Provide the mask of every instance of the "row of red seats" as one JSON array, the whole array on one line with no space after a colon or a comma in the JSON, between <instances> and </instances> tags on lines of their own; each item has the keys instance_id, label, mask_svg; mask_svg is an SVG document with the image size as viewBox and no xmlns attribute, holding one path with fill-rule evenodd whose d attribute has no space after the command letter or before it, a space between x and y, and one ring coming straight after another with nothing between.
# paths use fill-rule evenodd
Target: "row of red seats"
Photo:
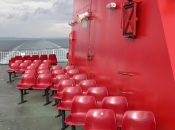
<instances>
[{"instance_id":1,"label":"row of red seats","mask_svg":"<svg viewBox=\"0 0 175 130\"><path fill-rule=\"evenodd\" d=\"M9 66L11 66L11 64L15 62L17 60L23 60L21 61L30 60L32 61L37 60L43 60L41 61L46 60L50 60L52 65L56 65L58 62L57 58L55 54L51 54L47 55L45 54L41 54L43 55L38 56L40 55L31 55L33 56L28 55L22 56L18 56L12 57L9 61Z\"/></svg>"},{"instance_id":2,"label":"row of red seats","mask_svg":"<svg viewBox=\"0 0 175 130\"><path fill-rule=\"evenodd\" d=\"M117 130L118 128L122 128L122 130L131 130L129 129L138 130L156 130L156 125L154 116L152 112L148 111L128 111L127 108L127 101L125 97L121 96L107 96L103 98L101 108L97 109L96 98L97 97L93 98L95 97L91 95L86 95L81 96L81 91L80 87L68 87L66 88L65 88L63 93L62 100L57 106L57 110L58 109L62 110L63 129L64 129L69 125L71 125L73 130L74 128L75 130L75 126L83 126L87 130L95 129L100 130L102 129L107 130ZM65 110L70 110L70 114L66 119L65 117ZM97 90L96 93L98 92Z\"/></svg>"},{"instance_id":3,"label":"row of red seats","mask_svg":"<svg viewBox=\"0 0 175 130\"><path fill-rule=\"evenodd\" d=\"M57 95L59 100L59 104L55 107L63 112L59 113L62 117L63 125L63 129L67 127L67 125L71 125L74 130L76 125L85 126L85 129L90 129L90 127L94 126L98 127L98 129L102 128L107 129L106 128L113 130L111 129L117 129L117 126L122 128L122 130L124 129L125 125L123 115L125 118L124 114L127 112L129 113L128 109L128 105L127 101L125 97L117 96L108 96L108 92L106 88L107 87L97 87L96 84L95 80L89 79L77 78L84 74L79 74L79 72L75 69L66 70L65 66L64 72L68 73L67 74L63 73L64 74L59 74L55 77L58 77L61 75L66 75L70 76L65 79L63 78L61 81L57 82L57 78L55 80L54 85L53 87L52 85L52 78L51 74L39 74L38 78L37 79L37 85L35 78L32 79L33 83L28 86L21 80L21 84L16 87L21 90L21 103L25 102L23 99L23 90L28 89L45 90L46 96L46 101L45 105L49 104L50 103L48 93L49 87L52 91L56 90L50 88L58 86L57 87L58 92L52 96L53 98ZM99 112L98 116L99 116L100 112L104 112L101 116L103 119L99 120L99 123L104 119L104 115L106 117L105 113L110 113L110 117L107 118L111 119L114 117L114 118L108 122L101 124L102 127L97 123L93 123L97 121L96 120L90 123L87 120L90 118L94 118L98 117L92 115L90 114L96 111L97 114ZM155 119L148 116L150 118L148 122L145 118L145 122L145 124L143 119L142 118L139 124L143 124L139 126L138 127L137 125L138 129L135 128L135 130L141 129L143 126L143 130L155 130ZM70 114L65 120L65 110L71 110ZM36 76L30 76L26 74L25 73L22 77L22 79L26 76L31 78ZM111 111L108 109L112 109L115 116L111 116ZM111 124L115 124L110 129L107 123ZM146 118L141 114L137 116L139 117ZM85 86L84 93L83 92L83 85ZM88 85L89 81L91 85L89 87ZM77 85L75 82L77 79ZM153 124L147 124L151 122ZM48 87L43 87L46 85ZM97 108L102 108L100 109L95 109ZM51 71L54 72L54 69ZM29 81L28 79L26 82ZM142 111L138 111L141 112L142 114ZM152 114L147 114L150 115Z\"/></svg>"},{"instance_id":4,"label":"row of red seats","mask_svg":"<svg viewBox=\"0 0 175 130\"><path fill-rule=\"evenodd\" d=\"M23 73L27 70L34 69L38 68L36 69L49 69L50 66L51 68L51 61L49 60L42 60L44 61L40 60L34 60L33 62L30 60L24 60L26 61L20 60L16 60L15 62L11 64L10 68L7 70L5 71L9 73L9 81L7 81L11 83L13 80L11 78L12 73L14 73L14 77L16 77L16 73Z\"/></svg>"}]
</instances>

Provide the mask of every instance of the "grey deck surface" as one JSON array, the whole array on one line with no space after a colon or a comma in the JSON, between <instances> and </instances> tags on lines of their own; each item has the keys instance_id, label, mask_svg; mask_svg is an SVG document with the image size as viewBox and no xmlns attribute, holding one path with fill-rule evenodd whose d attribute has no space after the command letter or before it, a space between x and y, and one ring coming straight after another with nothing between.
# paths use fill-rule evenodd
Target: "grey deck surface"
<instances>
[{"instance_id":1,"label":"grey deck surface","mask_svg":"<svg viewBox=\"0 0 175 130\"><path fill-rule=\"evenodd\" d=\"M55 118L54 116L58 114L57 109L51 104L54 104L54 100L50 97L50 99L52 103L46 106L42 106L45 102L45 97L42 97L44 91L30 90L28 90L29 94L25 95L23 99L28 100L28 102L18 105L20 101L20 91L16 89L16 85L19 84L19 80L21 77L20 73L19 75L18 73L18 77L12 79L15 79L15 81L11 83L7 83L7 82L9 78L8 73L6 73L7 68L8 70L8 65L0 65L0 130L58 130L62 127L61 117ZM83 127L76 127L76 130L83 130ZM70 125L66 130L71 130L71 129ZM64 66L65 66L64 62L63 64L58 64ZM70 114L66 111L66 115Z\"/></svg>"}]
</instances>

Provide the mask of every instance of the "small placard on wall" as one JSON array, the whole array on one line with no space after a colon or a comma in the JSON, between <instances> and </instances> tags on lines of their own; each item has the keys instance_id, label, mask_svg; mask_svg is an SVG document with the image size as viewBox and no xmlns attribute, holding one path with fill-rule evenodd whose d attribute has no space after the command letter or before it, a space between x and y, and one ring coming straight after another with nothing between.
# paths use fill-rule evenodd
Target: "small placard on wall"
<instances>
[{"instance_id":1,"label":"small placard on wall","mask_svg":"<svg viewBox=\"0 0 175 130\"><path fill-rule=\"evenodd\" d=\"M82 24L82 28L87 28L88 24L88 21L84 21Z\"/></svg>"}]
</instances>

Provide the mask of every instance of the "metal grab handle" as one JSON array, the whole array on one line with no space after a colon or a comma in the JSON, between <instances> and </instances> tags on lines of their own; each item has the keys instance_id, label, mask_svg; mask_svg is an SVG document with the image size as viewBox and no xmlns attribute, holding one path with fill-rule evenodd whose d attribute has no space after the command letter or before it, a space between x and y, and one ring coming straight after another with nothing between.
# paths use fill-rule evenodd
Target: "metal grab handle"
<instances>
[{"instance_id":1,"label":"metal grab handle","mask_svg":"<svg viewBox=\"0 0 175 130\"><path fill-rule=\"evenodd\" d=\"M122 72L123 71L118 71L118 74L124 75L133 76L133 74L132 73Z\"/></svg>"},{"instance_id":2,"label":"metal grab handle","mask_svg":"<svg viewBox=\"0 0 175 130\"><path fill-rule=\"evenodd\" d=\"M119 93L124 94L131 94L120 89L116 89Z\"/></svg>"},{"instance_id":3,"label":"metal grab handle","mask_svg":"<svg viewBox=\"0 0 175 130\"><path fill-rule=\"evenodd\" d=\"M120 89L116 89L119 93L125 94L129 94L128 93Z\"/></svg>"}]
</instances>

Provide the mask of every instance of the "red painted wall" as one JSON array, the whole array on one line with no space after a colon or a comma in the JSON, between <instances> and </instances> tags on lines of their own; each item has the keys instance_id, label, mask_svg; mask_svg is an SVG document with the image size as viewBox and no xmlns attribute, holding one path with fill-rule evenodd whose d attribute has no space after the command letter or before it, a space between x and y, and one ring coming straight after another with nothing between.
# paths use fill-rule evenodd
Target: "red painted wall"
<instances>
[{"instance_id":1,"label":"red painted wall","mask_svg":"<svg viewBox=\"0 0 175 130\"><path fill-rule=\"evenodd\" d=\"M173 32L175 31L175 2L172 0L164 1L166 0L151 0L143 1L138 7L138 15L137 36L135 39L123 37L121 26L121 5L122 0L74 0L73 20L76 20L77 22L71 29L76 32L76 40L71 45L70 53L72 57L71 63L76 65L80 70L80 71L88 74L90 78L96 79L98 85L107 87L110 95L122 95L127 97L129 104L129 108L133 110L149 110L153 112L156 118L157 126L157 130L175 130L175 116L174 112L175 108L175 84L174 80L175 64L174 60L175 54L173 49L175 45L175 36ZM83 23L78 22L76 14L81 14L90 9L92 12L92 16L90 20L88 20L87 28L82 27ZM113 10L106 9L106 4L111 2L117 3L117 9ZM121 71L133 74L133 76L117 74ZM87 61L87 55L89 52L92 57L92 61ZM130 94L122 94L117 91L118 88Z\"/></svg>"}]
</instances>

